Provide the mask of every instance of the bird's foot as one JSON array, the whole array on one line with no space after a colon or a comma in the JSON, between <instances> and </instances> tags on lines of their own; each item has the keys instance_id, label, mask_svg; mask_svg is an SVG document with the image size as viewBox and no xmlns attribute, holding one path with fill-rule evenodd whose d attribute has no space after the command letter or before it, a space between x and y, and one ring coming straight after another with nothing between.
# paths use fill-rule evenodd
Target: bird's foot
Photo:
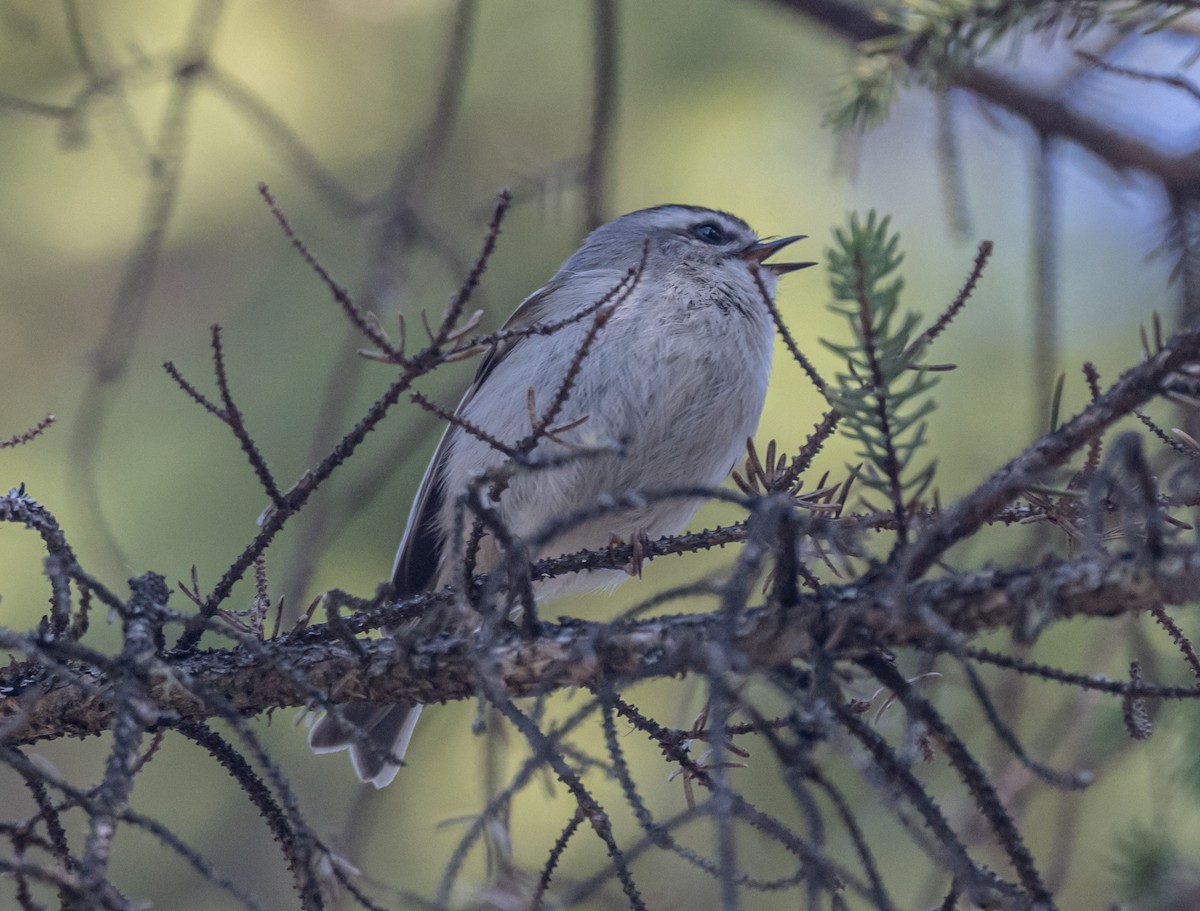
<instances>
[{"instance_id":1,"label":"bird's foot","mask_svg":"<svg viewBox=\"0 0 1200 911\"><path fill-rule=\"evenodd\" d=\"M651 539L644 529L637 529L627 541L614 534L610 541L610 548L630 546L630 558L622 568L630 575L641 578L643 564L650 549Z\"/></svg>"}]
</instances>

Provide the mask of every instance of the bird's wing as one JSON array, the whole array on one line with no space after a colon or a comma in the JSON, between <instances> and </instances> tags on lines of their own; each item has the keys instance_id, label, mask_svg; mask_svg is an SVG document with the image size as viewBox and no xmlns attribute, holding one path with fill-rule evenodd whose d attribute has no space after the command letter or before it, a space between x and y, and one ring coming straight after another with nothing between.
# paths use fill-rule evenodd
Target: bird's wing
<instances>
[{"instance_id":1,"label":"bird's wing","mask_svg":"<svg viewBox=\"0 0 1200 911\"><path fill-rule=\"evenodd\" d=\"M427 468L410 512L394 564L392 579L396 593L403 598L425 590L434 581L439 571L444 541L438 522L445 494L444 470L450 442L457 429L452 424L446 428ZM521 330L546 320L554 294L571 275L560 273L546 285L528 297L506 321L502 330ZM472 382L455 411L460 415L498 365L528 338L523 336L498 342L483 356Z\"/></svg>"}]
</instances>

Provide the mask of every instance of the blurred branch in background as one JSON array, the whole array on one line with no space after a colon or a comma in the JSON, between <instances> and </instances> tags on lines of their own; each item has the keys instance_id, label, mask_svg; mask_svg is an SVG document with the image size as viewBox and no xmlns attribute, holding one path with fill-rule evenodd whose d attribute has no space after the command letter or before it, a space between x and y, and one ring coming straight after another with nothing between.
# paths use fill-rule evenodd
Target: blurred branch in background
<instances>
[{"instance_id":1,"label":"blurred branch in background","mask_svg":"<svg viewBox=\"0 0 1200 911\"><path fill-rule=\"evenodd\" d=\"M1174 235L1189 238L1182 213L1193 207L1200 192L1200 144L1176 150L1163 147L1163 135L1138 135L1119 121L1130 112L1100 108L1087 98L1088 84L1104 78L1121 78L1179 90L1200 104L1200 95L1191 81L1171 72L1131 69L1116 62L1161 38L1158 30L1187 32L1191 21L1180 17L1192 7L1185 3L1144 4L1003 2L981 16L971 7L941 10L936 3L922 10L900 4L870 5L847 0L772 0L860 44L861 58L855 63L858 79L851 77L830 118L845 126L868 126L886 116L898 87L914 82L936 90L956 88L1017 118L1037 137L1032 231L1035 283L1031 299L1037 416L1049 414L1050 392L1058 372L1055 288L1059 278L1057 214L1061 205L1054 190L1054 140L1062 139L1087 151L1117 171L1133 169L1154 175L1176 211ZM1103 54L1084 49L1062 54L1050 73L1028 67L1027 57L1008 53L1025 33L1064 34L1071 49L1081 40L1091 41ZM1179 309L1180 323L1191 322L1200 310L1200 300L1185 281ZM1194 244L1179 248L1180 261L1190 273L1197 269Z\"/></svg>"},{"instance_id":2,"label":"blurred branch in background","mask_svg":"<svg viewBox=\"0 0 1200 911\"><path fill-rule=\"evenodd\" d=\"M427 246L459 275L466 269L454 253L455 246L436 229L428 193L445 164L445 150L460 114L477 12L476 0L459 0L455 8L452 30L430 120L413 147L401 154L388 185L367 207L374 224L366 240L370 253L361 294L365 310L376 313L405 312L408 263L417 248ZM359 509L376 494L383 479L397 468L394 462L383 461L375 472L360 480L352 495L339 505L327 498L319 501L303 523L285 582L285 593L296 602L309 585L318 554L348 515ZM336 357L341 369L331 371L307 455L310 462L320 458L341 435L352 391L361 381L362 360L354 356L359 336L351 330ZM404 458L411 450L397 449L397 455Z\"/></svg>"},{"instance_id":3,"label":"blurred branch in background","mask_svg":"<svg viewBox=\"0 0 1200 911\"><path fill-rule=\"evenodd\" d=\"M0 674L1 887L19 907L134 908L144 893L209 907L776 907L781 898L808 908L1060 908L1093 906L1096 888L1145 910L1189 907L1199 868L1161 803L1118 804L1102 789L1121 763L1162 761L1163 727L1196 752L1182 712L1165 703L1200 698L1200 666L1187 613L1200 583L1200 550L1188 518L1199 504L1200 330L1195 329L1200 145L1146 127L1092 94L1099 83L1178 94L1196 124L1196 19L1190 3L857 3L846 0L773 0L773 31L817 22L853 53L828 119L853 130L882 122L906 87L935 92L937 142L953 230L970 230L970 181L956 100L968 94L1023 127L1032 174L1032 293L1002 292L1030 306L1034 359L1028 375L1041 430L1010 459L934 429L931 414L961 375L931 351L987 285L991 242L982 242L973 267L937 251L966 275L928 285L963 289L929 321L909 307L899 239L886 216L851 217L824 258L831 280L830 378L811 351L817 316L792 317L761 289L788 356L772 382L787 387L786 432L803 444L753 446L731 490L625 490L521 539L498 522L479 486L465 504L505 547L490 577L460 570L466 588L397 601L385 585L366 598L332 587L307 603L323 557L443 420L462 421L413 384L524 334L554 334L562 324L488 330L474 303L489 278L510 198L502 195L474 259L451 208L470 211L479 198L446 200L467 156L496 159L533 122L471 101L489 83L543 14L459 0L437 24L436 73L409 134L382 155L383 190L363 194L221 49L238 38L239 3L196 2L172 52L112 52L102 10L64 0L59 25L70 64L66 104L2 92L0 115L54 124L72 149L92 142L99 105L134 153L144 203L77 415L70 417L74 493L17 484L0 501L0 519L37 535L18 572L47 582L49 610L7 596L0 641L13 660ZM349 326L344 340L322 330L323 389L304 393L306 423L272 400L259 351L248 366L237 340L256 331L211 320L212 382L171 361L168 375L248 465L262 527L229 526L220 543L241 549L213 585L201 585L199 519L180 510L167 535L192 573L176 606L165 574L137 568L126 596L80 541L105 531L119 555L123 532L102 509L124 497L97 473L100 444L137 357L195 156L204 102L250 130L284 171L358 234L364 254L346 284L265 187L270 211ZM1171 334L1145 309L1141 359L1107 386L1090 360L1084 367L1087 403L1061 422L1065 246L1064 148L1080 148L1113 170L1152 174L1164 203L1162 246L1176 256L1182 302ZM670 136L669 170L686 170L695 132L716 120L725 91L742 102L746 56L719 70L717 47L740 46L722 20L688 78L713 70L698 125L660 101L637 56L653 22L651 10L594 0L574 22L586 46L571 139L505 174L518 202L574 189L581 228L603 222L640 165L649 118ZM422 743L437 781L411 786L401 814L366 790L330 809L338 768L288 755L298 737L254 719L285 707L338 714L348 699L478 702L485 772L477 776L445 745ZM537 561L527 557L556 534L634 504L702 495L735 516L721 526ZM581 570L662 568L665 556L686 555L678 581L640 592L616 617L543 619L530 583ZM218 825L231 853L161 795L197 792L224 776L241 791L246 832ZM1132 831L1154 817L1162 836L1122 841L1110 869L1079 871L1082 853L1093 805ZM0 431L0 458L45 450L55 438L30 416ZM286 422L290 448L309 435L305 468L289 485L263 412ZM578 315L595 335L641 274L634 269ZM443 310L421 306L428 264L462 279ZM520 444L491 439L513 473L550 471ZM475 613L449 630L420 623L463 594ZM1018 392L989 388L974 406L997 424ZM945 465L966 460L973 482L943 504ZM473 812L437 841L434 822L478 796ZM1158 766L1178 815L1196 799ZM1054 794L1059 811L1046 835L1033 798ZM289 528L297 529L278 579L267 566ZM292 326L261 335L293 357ZM147 131L142 96L158 90L163 101ZM9 4L0 11L11 30L35 21ZM367 441L389 431L398 440L373 459ZM728 547L734 561L716 570L702 552ZM650 42L667 78L674 44ZM531 242L507 224L506 240L528 256ZM150 420L132 447L156 453ZM275 856L243 848L269 832ZM811 385L829 405L821 414L804 404ZM405 398L420 409L406 424L395 416ZM1181 429L1161 424L1166 405L1179 409ZM565 111L538 111L562 134ZM553 430L553 403L531 437ZM99 605L121 629L95 622Z\"/></svg>"},{"instance_id":4,"label":"blurred branch in background","mask_svg":"<svg viewBox=\"0 0 1200 911\"><path fill-rule=\"evenodd\" d=\"M93 377L73 430L74 496L87 505L97 529L106 530L105 539L114 555L124 563L124 556L105 519L96 484L94 459L99 451L99 437L105 423L114 389L124 375L150 302L158 265L179 195L190 123L198 86L197 76L202 72L212 46L225 3L221 0L207 0L195 4L193 17L187 29L182 52L166 66L171 93L159 123L157 140L138 164L147 176L139 241L128 260L110 312L107 328L93 355ZM127 104L127 77L142 75L136 71L112 72L94 61L78 4L65 2L71 40L81 74L88 82L64 117L64 126L84 135L89 131L84 124L93 111L92 98L115 97L120 108Z\"/></svg>"}]
</instances>

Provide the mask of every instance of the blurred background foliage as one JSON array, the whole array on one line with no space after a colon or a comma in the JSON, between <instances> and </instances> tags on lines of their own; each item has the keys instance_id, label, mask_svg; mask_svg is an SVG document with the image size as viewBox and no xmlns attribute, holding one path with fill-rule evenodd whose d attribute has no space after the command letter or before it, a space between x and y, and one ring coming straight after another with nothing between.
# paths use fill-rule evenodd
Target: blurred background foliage
<instances>
[{"instance_id":1,"label":"blurred background foliage","mask_svg":"<svg viewBox=\"0 0 1200 911\"><path fill-rule=\"evenodd\" d=\"M479 3L466 38L460 107L432 156L424 156L461 7L431 0L247 0L211 5L213 78L195 80L178 148L179 179L143 312L115 318L128 265L146 241L157 191L150 159L175 90L162 69L198 31L193 3L1 1L0 29L0 436L18 432L52 411L59 421L41 440L0 454L0 484L23 484L59 518L84 565L111 584L148 570L210 586L252 535L265 499L231 436L179 392L160 367L170 359L201 389L212 389L208 326L222 324L233 391L278 478L296 478L313 460L316 427L336 439L389 381L389 368L356 360L342 315L284 237L255 189L264 181L325 267L392 326L399 311L417 333L421 308L437 316L476 252L496 190L511 185L516 199L479 299L493 328L579 244L588 222L580 172L590 144L595 10L585 1ZM1018 119L984 108L964 93L902 92L887 119L863 138L834 133L825 123L854 48L781 3L662 0L618 6L616 93L601 202L605 216L669 201L733 210L765 234L810 233L801 255L819 260L848 210L888 212L904 246L905 306L931 316L954 296L982 238L995 241L995 257L970 305L930 356L959 366L939 384L930 429L943 503L969 488L1048 424L1034 362L1032 305L1040 158L1038 139ZM1176 705L1149 747L1128 748L1115 701L1010 686L1004 703L1036 754L1059 766L1092 766L1099 780L1082 798L1033 786L1000 748L989 754L1003 794L1023 810L1024 833L1061 887L1062 908L1097 908L1189 875L1186 859L1200 852L1197 708ZM1091 359L1107 381L1138 357L1138 324L1175 308L1170 256L1161 256L1168 206L1154 181L1136 173L1114 174L1085 152L1064 144L1051 150L1060 364L1068 371L1063 413L1087 400L1078 365ZM290 712L258 721L313 820L375 881L428 895L484 790L471 704L428 711L401 777L381 793L361 790L343 759L311 756ZM440 428L417 407L404 406L268 553L273 596L285 595L285 628L324 587L370 594L387 575L411 497ZM160 817L273 908L290 906L290 885L265 827L215 765L173 736L138 782L133 806ZM1167 642L1134 620L1056 627L1032 651L1072 668L1121 674L1135 652L1167 683L1182 673ZM222 909L230 902L137 831L117 835L115 881L161 908ZM21 630L37 624L47 595L38 540L10 526L0 531L0 623ZM816 338L846 339L818 267L782 281L779 303L801 345L828 377L839 367ZM879 854L903 907L935 903L944 887L866 788L856 785L864 827L897 847ZM758 441L797 447L824 409L818 394L781 349ZM516 861L535 871L572 811L547 784L524 793L513 809ZM729 552L658 563L614 594L552 605L548 613L612 614L653 590L727 564ZM715 906L713 883L674 859L650 855L641 879L653 908ZM1130 110L1128 127L1196 137L1196 105L1177 113L1174 99L1130 102L1127 87L1110 80L1087 103ZM997 563L1061 542L1020 531L989 532L957 557L962 565ZM637 692L664 719L685 728L704 703L700 686L662 680ZM87 82L71 30L84 39L92 72L119 77L71 122L13 100L68 106ZM105 743L49 743L39 752L78 779L99 778ZM1067 56L1058 42L1033 37L1015 58L1033 79ZM977 709L957 679L934 682L944 712L968 730ZM753 761L736 773L750 800L770 808L783 785ZM561 882L586 877L602 858L595 842L577 842L562 860ZM458 365L422 387L443 403L453 403L474 365ZM683 787L663 770L652 804L664 816L684 807ZM756 855L748 835L743 853L756 876L777 876L791 868L773 850ZM920 770L955 813L954 777L938 759ZM844 441L827 449L818 468L839 473L854 455ZM398 197L412 209L387 242L382 224ZM828 771L851 787L855 757L833 753ZM946 168L946 110L952 111L958 173ZM344 191L326 193L304 161L310 156ZM0 781L0 803L28 800L11 775ZM658 773L654 751L630 742L631 759ZM1151 59L1175 69L1187 61L1169 43ZM886 711L877 723L890 737L902 729L901 712ZM693 526L733 520L737 514L712 507ZM711 827L697 824L688 837L710 850ZM483 858L474 857L467 878L483 882ZM768 893L746 907L777 907Z\"/></svg>"}]
</instances>

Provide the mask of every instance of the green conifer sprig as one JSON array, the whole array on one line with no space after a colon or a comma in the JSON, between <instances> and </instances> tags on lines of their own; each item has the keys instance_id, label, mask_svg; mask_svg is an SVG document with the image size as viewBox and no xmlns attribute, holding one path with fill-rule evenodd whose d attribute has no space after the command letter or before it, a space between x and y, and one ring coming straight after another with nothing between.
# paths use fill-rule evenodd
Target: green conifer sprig
<instances>
[{"instance_id":1,"label":"green conifer sprig","mask_svg":"<svg viewBox=\"0 0 1200 911\"><path fill-rule=\"evenodd\" d=\"M836 374L827 391L831 404L842 413L842 426L857 445L857 453L867 467L860 475L860 483L885 496L895 519L899 544L907 540L910 511L927 489L934 476L935 462L918 465L918 456L926 440L926 418L936 406L927 394L939 379L923 362L926 345L914 342L920 315L899 310L903 279L896 274L903 257L899 250L899 236L889 230L889 218L878 218L873 210L864 221L852 214L847 229L835 229L835 246L826 252L833 298L829 308L846 319L852 342L821 341L845 362L845 370Z\"/></svg>"},{"instance_id":2,"label":"green conifer sprig","mask_svg":"<svg viewBox=\"0 0 1200 911\"><path fill-rule=\"evenodd\" d=\"M1144 31L1165 28L1194 10L1192 3L1139 3L1128 0L911 0L880 0L869 5L880 35L860 42L856 57L844 73L828 109L827 122L840 129L866 129L883 122L900 90L914 83L936 91L945 89L961 71L976 65L1002 41L1015 42L1031 35L1051 33L1073 37L1103 22Z\"/></svg>"}]
</instances>

